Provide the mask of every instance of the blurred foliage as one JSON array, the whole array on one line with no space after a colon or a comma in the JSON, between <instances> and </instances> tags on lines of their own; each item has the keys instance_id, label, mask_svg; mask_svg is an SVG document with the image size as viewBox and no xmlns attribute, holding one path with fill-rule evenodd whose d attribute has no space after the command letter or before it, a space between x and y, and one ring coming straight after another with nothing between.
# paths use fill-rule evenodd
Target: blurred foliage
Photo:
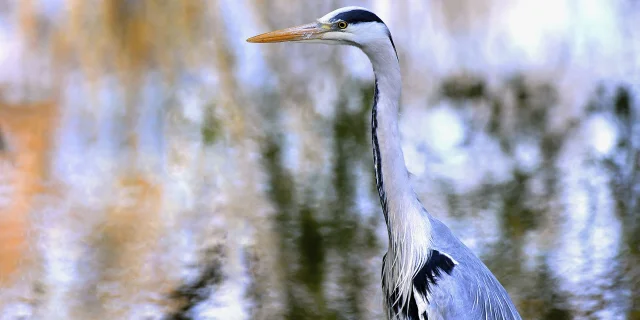
<instances>
[{"instance_id":1,"label":"blurred foliage","mask_svg":"<svg viewBox=\"0 0 640 320\"><path fill-rule=\"evenodd\" d=\"M379 268L387 240L373 177L369 124L373 92L371 79L350 79L343 49L272 46L254 52L237 44L245 26L253 31L302 23L345 2L207 1L66 0L56 9L34 0L1 3L0 14L19 28L18 75L0 86L0 311L19 313L16 318L68 319L93 318L200 319L225 310L240 318L273 319L363 319L380 317ZM455 150L474 160L458 167L461 157L443 158L429 143L441 138L416 139L414 155L428 170L416 180L416 190L426 206L469 241L511 294L526 319L598 318L597 312L604 307L640 320L640 196L640 151L637 91L630 85L605 82L591 91L566 85L572 78L560 80L557 73L527 69L489 75L463 68L438 76L435 67L422 68L417 62L428 59L416 38L431 31L410 26L416 18L396 18L394 33L405 78L405 117L429 117L436 104L462 120L465 139ZM434 28L441 22L446 30L442 39L456 39L466 29L492 30L490 1L430 1ZM585 228L575 244L589 264L612 260L603 283L595 283L586 269L575 284L552 266L572 267L575 263L554 256L564 234L575 228ZM589 146L589 118L595 115L611 120L616 133L615 149L606 155L594 155ZM623 235L615 259L595 255L594 244L604 244L592 233L613 230L619 221ZM580 215L610 218L608 229L565 225ZM244 83L247 60L264 69L259 85ZM522 162L522 144L541 158L528 168ZM588 208L580 212L582 203L566 194L584 192ZM401 16L417 4L401 3L392 10ZM457 180L446 173L466 169L470 176ZM614 201L615 213L597 206ZM483 161L490 161L491 172L483 171ZM581 172L573 185L567 176ZM496 140L500 151L485 142ZM591 291L570 290L588 285Z\"/></svg>"}]
</instances>

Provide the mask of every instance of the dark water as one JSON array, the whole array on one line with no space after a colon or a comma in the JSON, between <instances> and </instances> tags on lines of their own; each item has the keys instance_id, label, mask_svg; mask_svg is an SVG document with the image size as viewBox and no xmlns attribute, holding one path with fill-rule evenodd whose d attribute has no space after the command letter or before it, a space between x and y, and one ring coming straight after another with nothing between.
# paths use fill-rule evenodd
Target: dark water
<instances>
[{"instance_id":1,"label":"dark water","mask_svg":"<svg viewBox=\"0 0 640 320\"><path fill-rule=\"evenodd\" d=\"M512 90L516 98L517 127L509 129L502 128L499 120L503 102L473 88L453 90L444 85L442 99L473 104L487 99L491 119L486 126L470 129L468 140L473 138L474 130L482 131L499 142L501 150L509 157L514 157L514 149L519 140L534 137L542 159L535 168L522 169L515 166L504 181L496 183L488 179L469 192L446 192L441 195L447 203L440 211L448 212L451 220L473 221L480 214L496 216L497 237L483 251L482 258L510 292L524 318L536 319L613 318L636 319L638 288L632 283L636 273L638 218L637 195L633 196L638 180L636 172L638 152L633 146L631 111L637 108L626 85L615 86L608 96L601 87L591 100L585 119L594 113L607 115L622 133L616 141L612 156L602 159L584 158L582 166L600 168L599 177L593 177L587 170L577 173L579 179L585 181L596 179L604 182L602 186L587 186L584 191L588 204L586 225L569 225L558 211L572 214L572 207L560 204L563 194L572 193L560 178L571 170L560 165L562 149L572 142L570 136L581 124L581 118L563 132L553 132L546 127L547 117L552 116L549 106L557 102L557 93L547 84L532 88L517 77L507 83L505 90ZM361 171L367 177L358 177L357 166L370 167L371 155L367 132L371 101L370 84L351 84L363 91L361 107L349 112L339 101L332 127L333 140L330 184L327 189L314 187L312 181L296 189L290 172L283 166L282 152L276 131L263 150L264 166L269 174L269 194L278 211L276 218L284 269L287 276L287 319L324 319L363 318L362 299L371 295L369 286L361 281L366 271L360 262L387 245L384 239L375 236L381 220L357 209L354 188L365 189L366 198L375 208L377 200L372 181L373 170ZM620 241L612 249L619 251L605 256L603 264L616 265L604 274L592 270L588 265L581 269L586 279L591 279L591 272L601 279L587 290L561 284L565 265L573 263L555 251L563 228L582 228L577 237L565 241L576 241L564 245L582 247L587 250L604 240L593 235L593 226L588 225L600 215L619 221L623 227L612 232L621 232ZM336 266L342 271L337 281L341 287L340 304L332 306L326 302L337 297L328 297L322 286L331 268ZM598 201L612 202L609 211L598 206ZM603 257L586 253L587 264ZM446 190L453 189L448 181L437 181ZM531 249L537 241L550 243L541 248ZM481 159L485 150L469 151ZM613 198L602 197L598 192L605 192ZM466 230L481 227L467 226L459 229ZM473 127L473 118L466 125ZM327 259L333 254L336 260Z\"/></svg>"}]
</instances>

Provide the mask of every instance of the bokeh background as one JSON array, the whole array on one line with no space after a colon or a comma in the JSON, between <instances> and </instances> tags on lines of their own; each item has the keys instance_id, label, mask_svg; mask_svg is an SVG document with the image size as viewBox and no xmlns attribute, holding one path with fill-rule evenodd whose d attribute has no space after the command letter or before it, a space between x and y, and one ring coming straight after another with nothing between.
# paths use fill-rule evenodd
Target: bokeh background
<instances>
[{"instance_id":1,"label":"bokeh background","mask_svg":"<svg viewBox=\"0 0 640 320\"><path fill-rule=\"evenodd\" d=\"M337 7L360 4L376 11L390 27L398 50L404 81L400 128L407 162L417 194L431 213L446 223L490 268L510 293L524 319L640 319L640 2L633 0L377 0L366 1L212 0L0 0L0 319L381 319L380 266L386 247L386 232L374 185L369 130L373 75L367 58L355 48L291 44L258 45L245 43L245 38L265 31L310 22Z\"/></svg>"}]
</instances>

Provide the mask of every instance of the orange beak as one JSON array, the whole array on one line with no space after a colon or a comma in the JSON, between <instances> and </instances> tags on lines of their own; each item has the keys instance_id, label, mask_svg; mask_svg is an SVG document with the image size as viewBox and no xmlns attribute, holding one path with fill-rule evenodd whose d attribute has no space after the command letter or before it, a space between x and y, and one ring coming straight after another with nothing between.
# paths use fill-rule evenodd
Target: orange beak
<instances>
[{"instance_id":1,"label":"orange beak","mask_svg":"<svg viewBox=\"0 0 640 320\"><path fill-rule=\"evenodd\" d=\"M322 34L330 30L323 28L318 22L309 24L283 29L262 34L247 39L247 42L254 43L274 43L279 42L300 41L316 39L320 38Z\"/></svg>"}]
</instances>

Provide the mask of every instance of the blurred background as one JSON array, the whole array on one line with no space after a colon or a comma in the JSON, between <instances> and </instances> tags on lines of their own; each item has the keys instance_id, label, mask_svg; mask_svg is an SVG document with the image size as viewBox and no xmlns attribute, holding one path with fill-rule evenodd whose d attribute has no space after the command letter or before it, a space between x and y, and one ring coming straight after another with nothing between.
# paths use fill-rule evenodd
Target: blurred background
<instances>
[{"instance_id":1,"label":"blurred background","mask_svg":"<svg viewBox=\"0 0 640 320\"><path fill-rule=\"evenodd\" d=\"M448 225L489 267L507 289L524 319L640 319L640 2L636 0L335 0L331 1L249 0L0 0L0 319L382 319L380 280L381 259L387 247L386 231L375 189L369 137L373 76L368 59L355 48L292 44L254 45L244 42L251 35L312 21L339 6L358 5L374 9L392 30L405 80L400 125L406 159L418 195L429 211Z\"/></svg>"}]
</instances>

